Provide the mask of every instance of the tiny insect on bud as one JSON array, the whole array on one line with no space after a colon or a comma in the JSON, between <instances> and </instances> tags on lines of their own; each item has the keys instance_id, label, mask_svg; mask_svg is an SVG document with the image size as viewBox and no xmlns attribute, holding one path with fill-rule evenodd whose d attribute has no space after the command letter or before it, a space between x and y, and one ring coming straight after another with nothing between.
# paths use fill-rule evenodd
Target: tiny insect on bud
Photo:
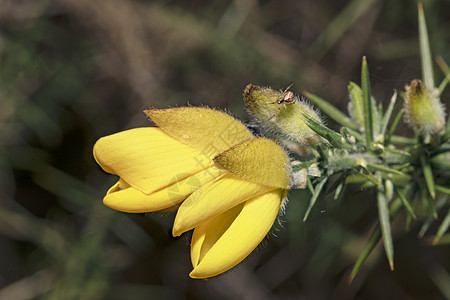
<instances>
[{"instance_id":1,"label":"tiny insect on bud","mask_svg":"<svg viewBox=\"0 0 450 300\"><path fill-rule=\"evenodd\" d=\"M303 114L304 112L321 123L321 120L317 112L306 102L295 96L295 94L287 89L279 91L250 84L245 89L243 95L247 110L253 121L266 133L272 137L281 141L285 140L293 142L303 146L316 144L321 141L320 137L305 124Z\"/></svg>"}]
</instances>

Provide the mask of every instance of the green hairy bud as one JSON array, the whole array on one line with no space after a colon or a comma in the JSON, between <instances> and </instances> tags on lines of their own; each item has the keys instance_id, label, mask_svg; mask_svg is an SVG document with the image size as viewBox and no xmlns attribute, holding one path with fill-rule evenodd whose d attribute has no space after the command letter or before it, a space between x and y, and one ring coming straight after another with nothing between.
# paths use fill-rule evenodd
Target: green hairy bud
<instances>
[{"instance_id":1,"label":"green hairy bud","mask_svg":"<svg viewBox=\"0 0 450 300\"><path fill-rule=\"evenodd\" d=\"M306 125L302 113L305 113L319 122L321 122L319 115L309 104L301 100L287 89L283 91L277 91L270 88L261 87L250 84L244 89L244 100L249 114L259 127L271 136L277 137L281 140L285 140L299 144L303 146L318 144L321 140L320 136L313 131Z\"/></svg>"},{"instance_id":2,"label":"green hairy bud","mask_svg":"<svg viewBox=\"0 0 450 300\"><path fill-rule=\"evenodd\" d=\"M428 90L421 80L413 80L410 85L406 87L405 104L404 102L406 120L413 129L423 134L435 134L441 132L445 125L445 115L443 107L438 97Z\"/></svg>"}]
</instances>

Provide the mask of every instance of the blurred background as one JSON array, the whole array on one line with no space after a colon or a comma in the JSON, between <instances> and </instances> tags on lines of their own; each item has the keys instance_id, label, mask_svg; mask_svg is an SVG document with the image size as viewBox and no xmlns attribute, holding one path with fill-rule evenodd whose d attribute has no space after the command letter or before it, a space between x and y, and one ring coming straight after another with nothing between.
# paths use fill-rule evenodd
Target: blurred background
<instances>
[{"instance_id":1,"label":"blurred background","mask_svg":"<svg viewBox=\"0 0 450 300\"><path fill-rule=\"evenodd\" d=\"M344 1L306 0L294 1L218 0L155 1L143 0L0 0L0 299L258 299L450 299L450 245L430 246L426 239L417 239L418 229L413 223L410 233L405 233L405 221L401 216L394 226L396 271L390 272L381 244L353 282L348 284L349 273L377 219L376 201L371 193L351 191L339 201L325 199L318 202L308 221L302 223L309 194L299 191L290 192L288 209L266 239L243 263L224 275L208 280L190 280L189 236L173 239L170 234L174 214L158 213L147 215L120 213L102 205L103 195L116 178L101 171L92 158L92 146L98 138L122 130L149 124L143 109L188 105L206 105L226 109L241 120L247 120L242 101L242 90L249 83L281 89L293 84L291 90L298 94L305 90L318 94L346 112L348 81L360 82L360 58L367 55L372 81L372 94L385 105L395 89L400 90L413 79L421 77L417 30L417 5L415 1L360 0ZM424 4L433 53L450 62L450 1L426 0ZM436 79L439 83L444 75L435 68ZM441 98L447 104L450 95L447 91Z\"/></svg>"}]
</instances>

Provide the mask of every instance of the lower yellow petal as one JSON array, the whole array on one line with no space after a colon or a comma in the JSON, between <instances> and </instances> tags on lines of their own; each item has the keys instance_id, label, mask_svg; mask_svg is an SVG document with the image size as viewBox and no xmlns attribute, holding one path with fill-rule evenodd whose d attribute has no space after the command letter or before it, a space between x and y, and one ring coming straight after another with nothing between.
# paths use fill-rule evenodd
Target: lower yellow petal
<instances>
[{"instance_id":1,"label":"lower yellow petal","mask_svg":"<svg viewBox=\"0 0 450 300\"><path fill-rule=\"evenodd\" d=\"M99 165L107 172L118 175L125 181L135 188L147 194L148 194L165 187L177 180L188 177L212 165L213 164L210 158L201 152L194 149L182 143L167 135L158 128L147 127L145 128L137 128L121 132L99 139L94 147L94 156Z\"/></svg>"},{"instance_id":2,"label":"lower yellow petal","mask_svg":"<svg viewBox=\"0 0 450 300\"><path fill-rule=\"evenodd\" d=\"M178 204L185 199L192 193L204 185L218 176L219 176L226 172L213 167L211 167L200 172L188 177L175 182L168 186L160 190L154 192L150 194L146 194L132 187L127 183L121 179L109 190L103 201L104 204L109 207L120 211L132 213L139 213L156 211L164 209Z\"/></svg>"},{"instance_id":3,"label":"lower yellow petal","mask_svg":"<svg viewBox=\"0 0 450 300\"><path fill-rule=\"evenodd\" d=\"M232 174L228 173L216 181L212 181L195 192L184 201L178 209L173 228L173 235L178 236L212 217L220 214L242 202L259 195L275 188L265 186L244 180Z\"/></svg>"},{"instance_id":4,"label":"lower yellow petal","mask_svg":"<svg viewBox=\"0 0 450 300\"><path fill-rule=\"evenodd\" d=\"M276 189L245 202L216 217L211 219L197 227L194 231L191 247L191 258L194 269L189 275L193 278L206 278L215 276L228 270L236 265L251 253L266 235L272 226L279 212L281 199L286 193L281 189Z\"/></svg>"}]
</instances>

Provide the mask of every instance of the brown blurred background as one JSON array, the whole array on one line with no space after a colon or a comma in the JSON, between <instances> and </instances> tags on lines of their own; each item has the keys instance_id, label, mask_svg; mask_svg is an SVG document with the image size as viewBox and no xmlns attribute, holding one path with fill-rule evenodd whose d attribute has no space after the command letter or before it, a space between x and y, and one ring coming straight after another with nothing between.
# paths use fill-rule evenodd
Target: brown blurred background
<instances>
[{"instance_id":1,"label":"brown blurred background","mask_svg":"<svg viewBox=\"0 0 450 300\"><path fill-rule=\"evenodd\" d=\"M413 79L421 77L417 30L417 5L415 1L354 0L350 1L303 0L299 1L251 0L220 1L68 0L0 0L0 299L372 299L450 299L450 249L448 245L432 247L416 237L418 230L413 223L410 233L404 234L405 222L394 223L396 271L390 272L381 247L373 254L361 273L350 285L347 281L350 270L365 242L377 216L375 199L352 191L340 202L325 199L319 202L306 224L301 221L306 207L308 192L292 191L287 210L264 243L238 267L222 276L207 281L190 279L189 237L170 238L173 214L134 215L117 212L103 206L100 200L115 178L102 172L91 156L92 146L99 137L130 128L148 125L144 108L184 105L206 105L226 109L243 120L247 120L241 97L243 88L250 83L281 89L293 83L291 90L298 94L306 90L321 96L346 112L348 80L359 82L361 57L367 55L372 81L372 91L376 99L386 105L394 89L400 90ZM433 52L450 62L450 1L424 1ZM444 77L436 67L435 74L438 83ZM447 91L442 97L444 104L449 97Z\"/></svg>"}]
</instances>

